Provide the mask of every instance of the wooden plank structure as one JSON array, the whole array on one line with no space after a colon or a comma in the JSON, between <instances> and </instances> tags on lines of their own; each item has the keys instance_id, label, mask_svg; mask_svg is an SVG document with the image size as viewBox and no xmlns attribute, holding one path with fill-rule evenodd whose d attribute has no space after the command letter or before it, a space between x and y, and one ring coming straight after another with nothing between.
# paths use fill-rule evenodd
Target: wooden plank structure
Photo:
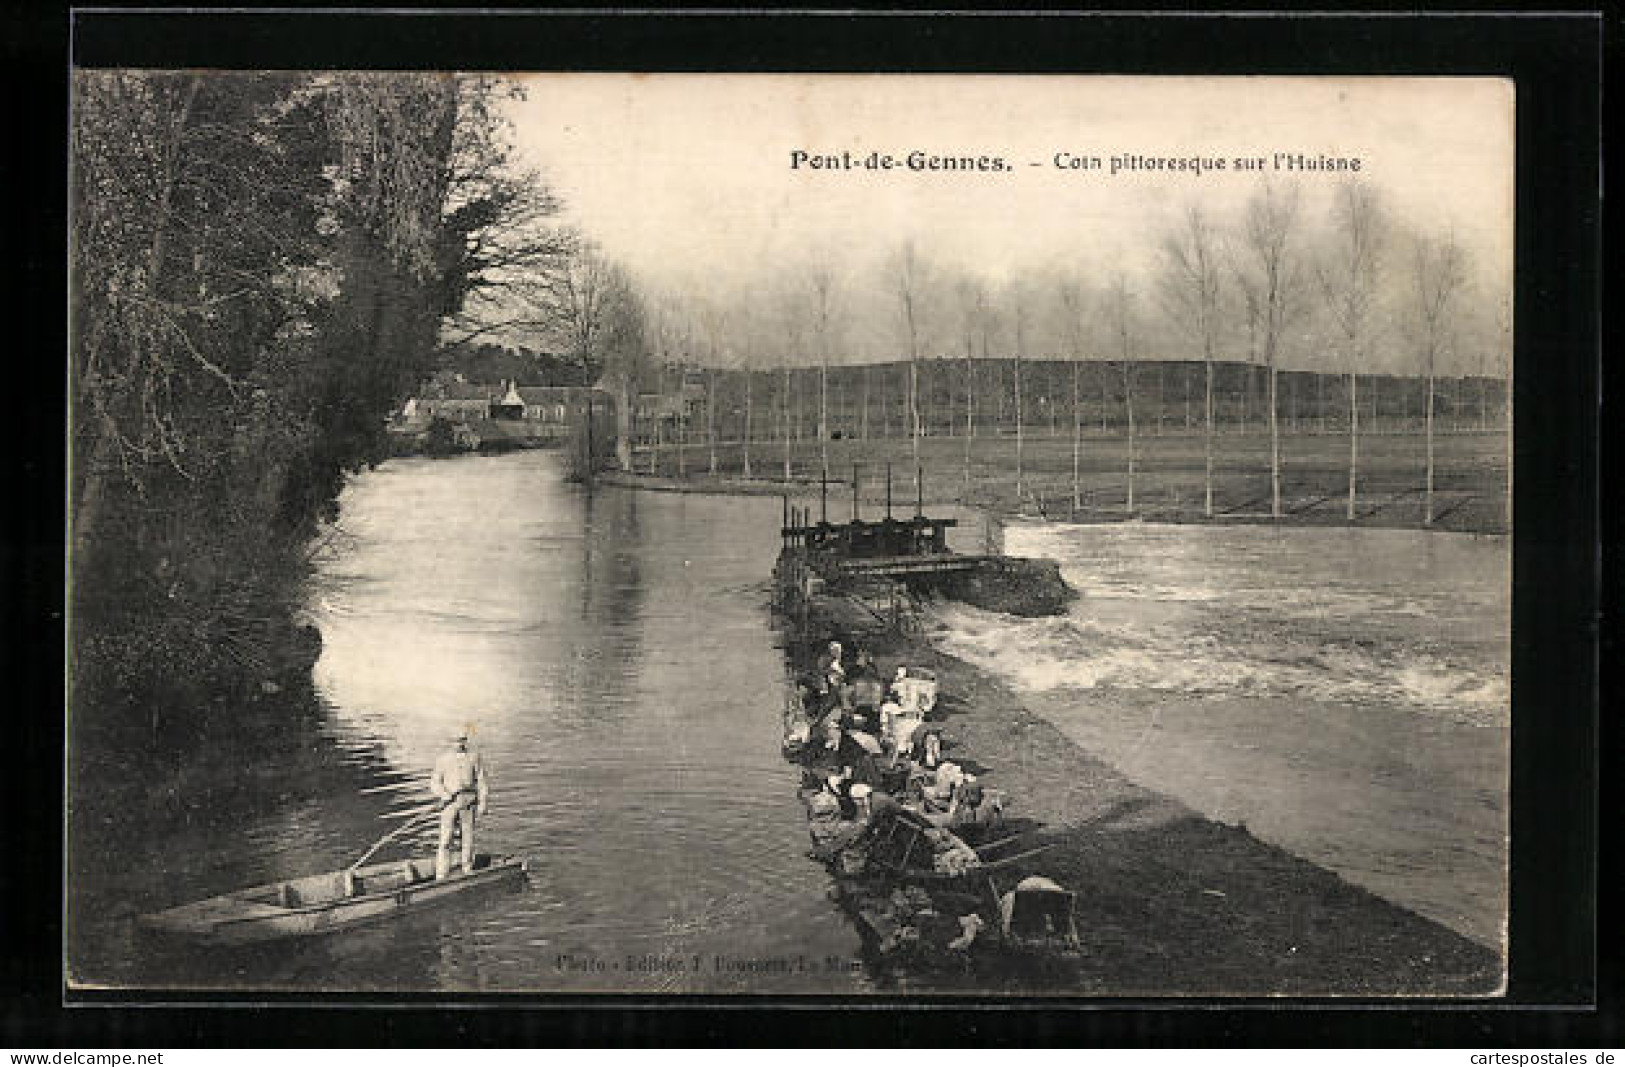
<instances>
[{"instance_id":1,"label":"wooden plank structure","mask_svg":"<svg viewBox=\"0 0 1625 1067\"><path fill-rule=\"evenodd\" d=\"M923 515L923 499L917 497L914 516L900 519L892 515L891 470L887 465L885 513L879 520L865 520L860 517L860 468L854 464L852 478L851 521L833 524L828 517L828 481L820 480L819 521L812 522L809 508L795 508L785 497L781 539L783 550L835 563L843 574L881 576L975 569L977 557L954 557L947 545L948 530L958 525L957 519L935 518ZM945 557L927 562L924 557Z\"/></svg>"},{"instance_id":2,"label":"wooden plank structure","mask_svg":"<svg viewBox=\"0 0 1625 1067\"><path fill-rule=\"evenodd\" d=\"M811 524L786 524L781 533L785 548L836 552L849 559L875 559L891 557L947 554L949 550L946 543L947 531L957 525L957 520L918 516L902 520L889 518L876 521L857 520L836 524L825 521ZM802 516L796 508L789 511L796 519Z\"/></svg>"}]
</instances>

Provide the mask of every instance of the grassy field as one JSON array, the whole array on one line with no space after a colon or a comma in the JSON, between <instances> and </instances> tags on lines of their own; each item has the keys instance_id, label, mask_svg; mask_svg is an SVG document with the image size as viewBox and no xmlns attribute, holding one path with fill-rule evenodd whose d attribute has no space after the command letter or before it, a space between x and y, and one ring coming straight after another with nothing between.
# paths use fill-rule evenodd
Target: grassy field
<instances>
[{"instance_id":1,"label":"grassy field","mask_svg":"<svg viewBox=\"0 0 1625 1067\"><path fill-rule=\"evenodd\" d=\"M1204 513L1204 439L1199 430L1176 429L1136 437L1133 508L1128 502L1127 443L1121 433L1085 433L1080 456L1077 501L1073 495L1073 441L1066 426L1053 437L1046 426L1023 439L1020 494L1016 478L1016 441L1013 435L971 437L967 467L965 437L927 437L920 442L925 503L965 502L1002 512L1084 521L1107 521L1131 518L1169 522L1209 522ZM1349 437L1302 427L1282 432L1282 518L1272 520L1268 434L1225 432L1215 438L1213 521L1347 525ZM1436 433L1432 527L1443 530L1488 533L1506 532L1509 522L1506 435L1496 431L1454 430ZM1354 526L1417 527L1424 525L1425 436L1414 429L1361 435ZM907 437L833 440L829 444L830 477L842 486L830 496L832 521L850 517L850 485L856 463L865 506L885 500L886 464L891 463L894 511L911 513L916 497L911 447ZM710 479L712 450L699 433L685 443L636 450L636 471L685 478L700 486ZM749 444L750 473L759 480L785 477L785 443L759 440ZM817 441L804 439L790 444L790 478L817 483L822 466ZM716 474L734 478L745 473L746 446L739 441L716 443Z\"/></svg>"}]
</instances>

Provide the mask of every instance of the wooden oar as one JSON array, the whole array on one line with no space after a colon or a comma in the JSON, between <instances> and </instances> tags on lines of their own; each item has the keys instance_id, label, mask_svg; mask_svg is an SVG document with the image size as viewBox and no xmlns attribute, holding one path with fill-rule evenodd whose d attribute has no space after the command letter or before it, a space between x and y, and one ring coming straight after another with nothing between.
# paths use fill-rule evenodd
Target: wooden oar
<instances>
[{"instance_id":1,"label":"wooden oar","mask_svg":"<svg viewBox=\"0 0 1625 1067\"><path fill-rule=\"evenodd\" d=\"M437 815L441 809L439 805L434 805L394 829L381 838L356 861L346 869L346 873L352 872L360 867L384 845L410 828L417 826L431 816Z\"/></svg>"}]
</instances>

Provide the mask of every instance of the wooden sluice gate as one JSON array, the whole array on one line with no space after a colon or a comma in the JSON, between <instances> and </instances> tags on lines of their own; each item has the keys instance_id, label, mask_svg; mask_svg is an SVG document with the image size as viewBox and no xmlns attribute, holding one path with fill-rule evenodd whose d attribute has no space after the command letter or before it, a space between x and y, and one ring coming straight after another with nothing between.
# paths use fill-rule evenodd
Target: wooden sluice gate
<instances>
[{"instance_id":1,"label":"wooden sluice gate","mask_svg":"<svg viewBox=\"0 0 1625 1067\"><path fill-rule=\"evenodd\" d=\"M993 609L1024 614L1054 614L1072 597L1053 563L990 554L974 555L956 553L947 546L949 531L958 526L958 519L927 516L923 511L923 491L917 486L915 513L907 518L892 515L891 472L888 465L884 516L870 521L861 517L859 468L853 470L850 521L829 521L829 482L821 482L817 521L812 521L812 506L795 506L784 496L779 564L776 569L778 601L804 615L809 599L848 600L857 611L900 631L916 628L922 595L943 595Z\"/></svg>"}]
</instances>

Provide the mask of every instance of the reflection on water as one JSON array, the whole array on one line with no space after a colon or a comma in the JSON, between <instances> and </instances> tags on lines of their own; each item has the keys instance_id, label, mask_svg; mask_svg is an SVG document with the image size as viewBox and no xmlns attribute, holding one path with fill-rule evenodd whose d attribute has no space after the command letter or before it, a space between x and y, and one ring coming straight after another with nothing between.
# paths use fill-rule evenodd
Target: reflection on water
<instances>
[{"instance_id":1,"label":"reflection on water","mask_svg":"<svg viewBox=\"0 0 1625 1067\"><path fill-rule=\"evenodd\" d=\"M327 708L325 739L353 761L365 782L362 793L289 808L259 823L198 833L175 856L164 886L142 886L136 895L160 907L254 883L343 866L393 824L380 817L425 802L427 771L456 726L470 724L492 780L491 810L480 826L481 846L528 856L534 871L526 887L301 945L172 959L145 951L126 980L168 984L349 989L850 992L864 979L826 961L853 959L858 938L827 897L827 875L810 861L794 769L778 757L782 655L772 641L765 583L778 547L779 502L600 490L592 495L563 482L554 455L523 453L504 457L398 461L358 478L342 497L342 544L313 580L308 607L325 640L315 679Z\"/></svg>"}]
</instances>

